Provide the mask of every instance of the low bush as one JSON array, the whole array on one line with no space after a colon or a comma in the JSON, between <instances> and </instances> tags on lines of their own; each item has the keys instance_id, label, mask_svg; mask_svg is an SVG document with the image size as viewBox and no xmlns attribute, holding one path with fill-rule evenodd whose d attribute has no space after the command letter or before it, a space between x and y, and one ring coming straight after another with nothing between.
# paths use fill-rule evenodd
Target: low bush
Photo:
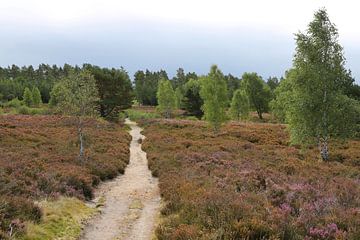
<instances>
[{"instance_id":1,"label":"low bush","mask_svg":"<svg viewBox=\"0 0 360 240\"><path fill-rule=\"evenodd\" d=\"M21 101L17 98L15 98L9 101L4 104L5 107L18 108L23 105L24 105L22 101Z\"/></svg>"},{"instance_id":2,"label":"low bush","mask_svg":"<svg viewBox=\"0 0 360 240\"><path fill-rule=\"evenodd\" d=\"M31 109L29 107L22 105L24 106L21 106L17 108L16 109L18 113L19 114L28 115L32 115L31 113Z\"/></svg>"}]
</instances>

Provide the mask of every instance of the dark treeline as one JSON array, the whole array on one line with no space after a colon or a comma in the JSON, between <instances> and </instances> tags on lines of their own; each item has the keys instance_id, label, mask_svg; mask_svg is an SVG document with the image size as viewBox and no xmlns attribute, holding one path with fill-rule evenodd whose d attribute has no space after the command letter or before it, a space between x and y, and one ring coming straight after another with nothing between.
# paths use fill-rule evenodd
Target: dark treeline
<instances>
[{"instance_id":1,"label":"dark treeline","mask_svg":"<svg viewBox=\"0 0 360 240\"><path fill-rule=\"evenodd\" d=\"M13 65L6 68L0 68L0 102L8 101L18 98L16 99L24 100L25 93L30 89L39 89L43 103L47 103L50 101L52 89L58 84L62 82L65 78L69 78L73 74L77 74L83 71L86 71L93 75L96 81L96 85L99 99L97 106L99 112L102 117L107 117L112 115L116 115L119 110L130 107L133 99L133 93L131 81L127 72L122 68L117 69L113 68L103 68L89 64L85 64L81 67L77 65L73 66L66 64L60 67L55 65L40 64L36 70L32 65L20 67Z\"/></svg>"},{"instance_id":2,"label":"dark treeline","mask_svg":"<svg viewBox=\"0 0 360 240\"><path fill-rule=\"evenodd\" d=\"M79 66L73 67L67 64L62 67L55 65L40 64L36 70L33 66L25 66L21 67L14 65L10 66L6 68L0 68L0 99L5 100L11 100L15 98L22 99L23 94L26 87L30 88L37 87L40 91L42 98L43 102L47 103L50 98L50 93L55 83L60 79L67 76L71 70L80 71Z\"/></svg>"},{"instance_id":3,"label":"dark treeline","mask_svg":"<svg viewBox=\"0 0 360 240\"><path fill-rule=\"evenodd\" d=\"M133 84L125 69L121 68L103 68L89 64L84 64L81 66L65 64L61 66L44 64L40 64L36 70L32 65L20 67L13 64L7 67L0 67L0 101L9 101L15 98L22 100L26 88L32 89L37 87L41 94L42 102L47 103L50 101L51 91L57 82L64 78L68 77L70 73L77 73L85 70L90 71L95 78L97 85L100 99L98 105L98 109L101 116L105 117L131 106L132 100L136 99L138 104L156 106L158 101L156 95L160 80L170 80L177 97L177 107L183 109L187 115L192 115L201 118L203 114L201 107L203 103L199 93L200 89L200 77L194 72L185 72L184 68L179 68L173 78L169 78L168 73L164 70L154 71L146 70L144 71L140 70L135 73ZM224 76L227 86L228 99L231 100L235 91L241 87L242 78L229 74ZM274 97L275 90L279 85L283 78L269 77L266 82L261 76L256 75L257 80L262 82L269 87L271 92L266 101L265 105ZM360 100L360 85L352 84L346 91L348 96L355 99ZM267 111L269 107L265 106L263 110Z\"/></svg>"}]
</instances>

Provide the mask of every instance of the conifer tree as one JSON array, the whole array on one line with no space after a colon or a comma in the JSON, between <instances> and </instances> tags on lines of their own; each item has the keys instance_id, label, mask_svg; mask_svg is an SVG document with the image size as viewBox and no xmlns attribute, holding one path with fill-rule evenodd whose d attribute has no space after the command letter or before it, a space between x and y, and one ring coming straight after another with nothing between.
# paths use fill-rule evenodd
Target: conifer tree
<instances>
[{"instance_id":1,"label":"conifer tree","mask_svg":"<svg viewBox=\"0 0 360 240\"><path fill-rule=\"evenodd\" d=\"M38 88L36 87L34 87L32 91L33 104L35 107L39 107L42 102L41 94Z\"/></svg>"},{"instance_id":2,"label":"conifer tree","mask_svg":"<svg viewBox=\"0 0 360 240\"><path fill-rule=\"evenodd\" d=\"M27 87L26 87L23 94L23 100L26 106L31 107L33 104L33 96L31 90Z\"/></svg>"}]
</instances>

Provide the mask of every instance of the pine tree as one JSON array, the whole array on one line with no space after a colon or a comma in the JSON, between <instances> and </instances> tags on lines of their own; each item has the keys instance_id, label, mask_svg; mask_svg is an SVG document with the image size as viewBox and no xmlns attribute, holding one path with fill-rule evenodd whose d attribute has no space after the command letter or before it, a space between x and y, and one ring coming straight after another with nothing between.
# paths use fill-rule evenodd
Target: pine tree
<instances>
[{"instance_id":1,"label":"pine tree","mask_svg":"<svg viewBox=\"0 0 360 240\"><path fill-rule=\"evenodd\" d=\"M215 133L219 131L221 124L227 120L226 115L226 108L228 103L227 96L227 87L226 82L222 73L215 64L213 65L210 70L209 74L201 80L201 86L200 95L204 102L202 107L204 114L205 120L209 122L213 128Z\"/></svg>"}]
</instances>

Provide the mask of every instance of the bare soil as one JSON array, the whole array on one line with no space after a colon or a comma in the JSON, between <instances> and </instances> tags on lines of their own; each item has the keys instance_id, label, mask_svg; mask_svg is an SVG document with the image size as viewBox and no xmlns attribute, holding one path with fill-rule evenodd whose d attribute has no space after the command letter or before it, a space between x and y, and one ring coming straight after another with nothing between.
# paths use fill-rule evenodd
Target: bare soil
<instances>
[{"instance_id":1,"label":"bare soil","mask_svg":"<svg viewBox=\"0 0 360 240\"><path fill-rule=\"evenodd\" d=\"M158 216L160 204L160 198L158 184L158 180L151 175L148 165L146 154L141 148L141 142L146 137L141 134L141 128L134 122L127 119L126 124L131 128L130 133L132 140L130 146L130 162L126 169L124 174L111 181L101 184L95 195L94 203L98 205L103 205L101 208L101 213L86 225L81 240L105 240L109 239L144 240L152 239L155 226L155 221Z\"/></svg>"}]
</instances>

